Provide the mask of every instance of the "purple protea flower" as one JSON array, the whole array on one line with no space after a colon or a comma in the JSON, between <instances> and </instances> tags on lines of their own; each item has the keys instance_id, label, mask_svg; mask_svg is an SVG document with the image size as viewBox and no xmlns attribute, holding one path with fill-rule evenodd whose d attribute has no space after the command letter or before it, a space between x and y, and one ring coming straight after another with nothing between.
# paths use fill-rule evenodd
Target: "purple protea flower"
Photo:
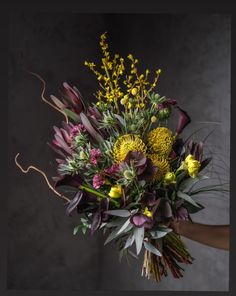
<instances>
[{"instance_id":1,"label":"purple protea flower","mask_svg":"<svg viewBox=\"0 0 236 296\"><path fill-rule=\"evenodd\" d=\"M71 87L67 82L64 82L59 91L61 96L59 99L56 97L52 95L50 96L52 100L57 107L62 110L64 109L68 109L75 113L79 114L86 109L85 104L81 95L79 91L75 86Z\"/></svg>"},{"instance_id":2,"label":"purple protea flower","mask_svg":"<svg viewBox=\"0 0 236 296\"><path fill-rule=\"evenodd\" d=\"M99 189L105 182L104 178L99 174L95 174L93 178L93 186L95 189Z\"/></svg>"},{"instance_id":3,"label":"purple protea flower","mask_svg":"<svg viewBox=\"0 0 236 296\"><path fill-rule=\"evenodd\" d=\"M97 161L101 156L101 150L99 149L94 149L96 148L90 150L90 163L94 165L97 165Z\"/></svg>"}]
</instances>

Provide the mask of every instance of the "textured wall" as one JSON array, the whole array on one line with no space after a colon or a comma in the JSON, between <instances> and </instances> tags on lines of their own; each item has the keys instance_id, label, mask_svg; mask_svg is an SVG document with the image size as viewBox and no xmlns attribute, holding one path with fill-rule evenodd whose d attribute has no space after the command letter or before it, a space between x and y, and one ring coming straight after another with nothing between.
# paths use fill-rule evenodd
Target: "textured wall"
<instances>
[{"instance_id":1,"label":"textured wall","mask_svg":"<svg viewBox=\"0 0 236 296\"><path fill-rule=\"evenodd\" d=\"M50 177L54 173L53 153L46 144L53 135L52 125L59 125L62 117L40 100L41 85L36 79L22 70L26 68L42 75L47 81L47 94L57 94L58 87L65 80L77 86L87 100L92 100L92 94L97 86L95 78L83 64L84 60L98 60L98 38L101 33L108 31L112 49L124 55L132 52L141 62L141 68L160 68L164 71L160 80L159 93L177 99L184 109L188 110L193 120L192 125L185 130L186 136L198 127L205 127L199 133L199 138L214 129L213 134L208 138L207 151L215 157L211 172L216 179L229 180L230 124L230 17L222 15L131 15L38 14L13 14L10 20L9 93L9 174L10 182L8 206L9 228L8 259L8 289L70 289L165 290L228 290L229 264L229 253L186 240L191 253L196 259L193 265L187 267L184 279L176 280L170 276L157 285L140 277L142 260L133 262L130 268L125 260L119 263L115 245L111 244L103 247L103 235L81 237L74 237L71 232L77 221L78 216L66 217L63 205L47 188L41 177L35 173L23 175L15 168L13 157L20 150L21 160L26 165L33 163L44 169ZM229 195L216 194L204 196L198 198L207 208L192 218L203 223L222 224L229 224Z\"/></svg>"}]
</instances>

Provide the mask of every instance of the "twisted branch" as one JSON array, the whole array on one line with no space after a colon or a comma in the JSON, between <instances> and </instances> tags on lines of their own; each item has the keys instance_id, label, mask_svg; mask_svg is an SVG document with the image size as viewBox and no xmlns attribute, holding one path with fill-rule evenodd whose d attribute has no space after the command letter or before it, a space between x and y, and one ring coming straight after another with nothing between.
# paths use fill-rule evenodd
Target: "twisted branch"
<instances>
[{"instance_id":1,"label":"twisted branch","mask_svg":"<svg viewBox=\"0 0 236 296\"><path fill-rule=\"evenodd\" d=\"M42 77L36 73L26 70L29 73L36 77L42 82L43 86L42 93L41 91L41 96L42 100L52 107L53 108L59 112L65 117L66 123L70 122L68 120L68 116L61 110L50 102L44 97L46 86L46 84Z\"/></svg>"},{"instance_id":2,"label":"twisted branch","mask_svg":"<svg viewBox=\"0 0 236 296\"><path fill-rule=\"evenodd\" d=\"M20 153L17 153L16 157L15 155L15 163L19 168L21 171L21 172L26 174L31 170L37 171L39 173L43 176L49 188L50 189L58 196L63 199L68 203L71 201L70 199L60 193L56 190L55 189L50 183L45 173L41 170L34 166L30 165L26 170L19 164L17 159Z\"/></svg>"}]
</instances>

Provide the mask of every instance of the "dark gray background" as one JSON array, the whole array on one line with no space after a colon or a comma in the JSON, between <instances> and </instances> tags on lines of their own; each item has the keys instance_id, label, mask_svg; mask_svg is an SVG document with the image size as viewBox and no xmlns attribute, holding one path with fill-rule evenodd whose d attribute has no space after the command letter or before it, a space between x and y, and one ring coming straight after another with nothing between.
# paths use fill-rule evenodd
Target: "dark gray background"
<instances>
[{"instance_id":1,"label":"dark gray background","mask_svg":"<svg viewBox=\"0 0 236 296\"><path fill-rule=\"evenodd\" d=\"M153 70L160 67L163 71L159 83L158 93L178 100L179 104L191 114L193 122L185 131L186 136L199 127L205 127L199 134L199 139L214 128L214 133L209 137L206 149L207 153L214 153L215 160L212 167L212 175L223 180L229 180L230 127L230 17L226 15L150 15L55 14L36 14L16 13L11 15L10 22L9 97L9 174L10 181L8 205L8 289L47 289L140 290L207 290L224 291L228 290L229 271L229 253L202 245L185 239L192 254L196 259L193 265L187 267L184 278L180 280L173 279L171 275L158 285L140 277L142 260L134 261L132 267L128 266L125 260L119 263L116 246L112 244L103 247L104 238L99 234L92 237L73 236L72 231L78 220L76 214L71 218L65 217L65 209L60 201L48 189L41 177L35 173L23 176L15 167L13 159L17 152L21 152L21 160L26 166L33 163L46 171L49 176L54 175L54 154L46 144L53 135L52 125L60 125L62 117L40 100L41 84L35 78L24 72L25 68L38 73L44 77L47 82L47 94L57 94L58 87L65 80L77 86L87 101L91 101L97 86L96 80L93 75L83 64L85 60L98 61L100 52L98 44L100 34L107 30L112 50L125 56L131 52L141 61L141 69L149 68ZM197 199L207 207L203 211L193 216L194 221L213 224L229 224L229 194L203 195Z\"/></svg>"}]
</instances>

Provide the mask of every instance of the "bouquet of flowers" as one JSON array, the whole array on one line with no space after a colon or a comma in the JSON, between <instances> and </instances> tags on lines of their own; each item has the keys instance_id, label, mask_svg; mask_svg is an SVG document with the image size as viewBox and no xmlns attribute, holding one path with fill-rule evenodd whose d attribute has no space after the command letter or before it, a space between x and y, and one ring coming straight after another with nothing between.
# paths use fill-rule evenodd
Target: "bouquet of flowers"
<instances>
[{"instance_id":1,"label":"bouquet of flowers","mask_svg":"<svg viewBox=\"0 0 236 296\"><path fill-rule=\"evenodd\" d=\"M95 94L97 101L87 107L78 89L64 82L60 90L60 99L51 95L51 102L44 98L45 82L36 74L44 84L42 99L63 115L65 119L60 127L54 127L55 135L50 145L60 157L56 158L57 166L57 176L53 178L55 184L51 185L45 173L33 166L24 171L16 159L16 163L25 174L31 169L36 170L44 176L50 189L66 201L66 213L71 216L74 211L78 213L79 221L73 232L74 234L101 231L106 235L105 245L114 240L118 247L120 258L130 256L137 257L144 247L144 257L142 274L159 282L169 269L175 278L182 278L183 264L191 264L193 259L180 236L168 226L173 219L191 219L190 215L204 209L202 205L195 200L196 195L205 191L218 190L218 185L199 187L199 182L208 177L202 172L212 159L203 155L203 142L195 142L190 136L187 140L181 138L182 131L191 121L187 112L180 108L175 100L159 95L155 90L161 70L157 70L151 82L148 68L143 74L138 71L138 60L129 54L126 60L117 54L111 56L106 39L106 32L100 38L102 57L100 68L92 62L84 62L87 67L96 75L99 87ZM173 131L168 128L168 122L173 113L173 107L177 110L179 117L176 121L176 129ZM60 185L65 192L73 191L73 197L69 198L56 190Z\"/></svg>"}]
</instances>

